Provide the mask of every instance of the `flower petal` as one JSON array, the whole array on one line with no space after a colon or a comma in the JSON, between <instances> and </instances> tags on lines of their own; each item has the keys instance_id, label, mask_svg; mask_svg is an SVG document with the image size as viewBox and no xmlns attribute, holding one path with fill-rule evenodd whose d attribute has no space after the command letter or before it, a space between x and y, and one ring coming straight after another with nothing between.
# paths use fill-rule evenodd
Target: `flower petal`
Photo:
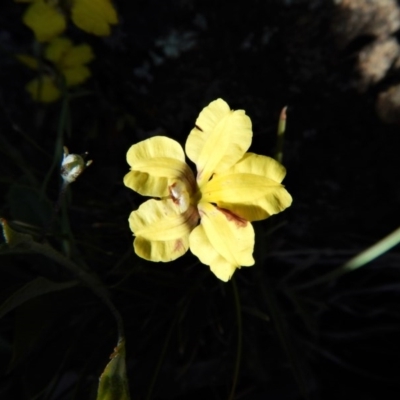
<instances>
[{"instance_id":1,"label":"flower petal","mask_svg":"<svg viewBox=\"0 0 400 400\"><path fill-rule=\"evenodd\" d=\"M280 183L286 175L286 168L273 158L248 152L234 165L228 170L223 172L226 174L237 173L246 173L253 174L266 177Z\"/></svg>"},{"instance_id":2,"label":"flower petal","mask_svg":"<svg viewBox=\"0 0 400 400\"><path fill-rule=\"evenodd\" d=\"M211 180L202 188L202 200L217 204L221 208L229 210L234 214L249 221L255 221L265 219L272 215L280 212L289 207L292 201L292 197L280 183L285 175L285 168L271 158L250 153L247 153L240 161L228 170L220 174L215 174Z\"/></svg>"},{"instance_id":3,"label":"flower petal","mask_svg":"<svg viewBox=\"0 0 400 400\"><path fill-rule=\"evenodd\" d=\"M111 32L110 25L118 23L118 17L111 0L74 0L71 11L71 17L75 25L87 32L99 36L109 36Z\"/></svg>"},{"instance_id":4,"label":"flower petal","mask_svg":"<svg viewBox=\"0 0 400 400\"><path fill-rule=\"evenodd\" d=\"M91 47L87 44L79 44L81 45L74 46L66 53L62 60L62 67L68 68L71 67L80 66L84 64L88 63L94 59L94 54Z\"/></svg>"},{"instance_id":5,"label":"flower petal","mask_svg":"<svg viewBox=\"0 0 400 400\"><path fill-rule=\"evenodd\" d=\"M57 37L50 42L46 47L45 52L45 58L55 64L59 64L66 53L72 49L73 45L72 41L64 37Z\"/></svg>"},{"instance_id":6,"label":"flower petal","mask_svg":"<svg viewBox=\"0 0 400 400\"><path fill-rule=\"evenodd\" d=\"M229 168L241 159L251 144L252 137L251 120L243 110L232 111L223 99L217 99L204 108L197 119L195 127L191 132L186 143L186 152L189 158L196 164L198 173L197 177L197 181L200 186L209 180L213 173L222 172Z\"/></svg>"},{"instance_id":7,"label":"flower petal","mask_svg":"<svg viewBox=\"0 0 400 400\"><path fill-rule=\"evenodd\" d=\"M40 77L31 81L26 85L26 89L30 94L33 100L38 102L49 103L56 101L61 95L60 91L55 84L51 76L44 75Z\"/></svg>"},{"instance_id":8,"label":"flower petal","mask_svg":"<svg viewBox=\"0 0 400 400\"><path fill-rule=\"evenodd\" d=\"M67 87L80 84L87 80L91 75L90 70L85 66L83 64L92 60L94 56L91 48L88 44L84 44L77 46L73 46L73 43L67 38L60 37L52 40L45 49L45 58L54 63L59 71L64 75Z\"/></svg>"},{"instance_id":9,"label":"flower petal","mask_svg":"<svg viewBox=\"0 0 400 400\"><path fill-rule=\"evenodd\" d=\"M245 266L250 266L254 264L254 260L252 256L254 245L254 231L252 226L249 222L239 218L225 210L221 210L209 203L203 202L199 202L198 208L201 219L201 224L209 241L218 254L222 256L228 263L236 267ZM200 258L207 256L203 254L195 254Z\"/></svg>"},{"instance_id":10,"label":"flower petal","mask_svg":"<svg viewBox=\"0 0 400 400\"><path fill-rule=\"evenodd\" d=\"M62 74L64 75L66 84L68 87L81 84L82 83L86 81L91 75L90 69L85 66L77 66L75 67L62 69Z\"/></svg>"},{"instance_id":11,"label":"flower petal","mask_svg":"<svg viewBox=\"0 0 400 400\"><path fill-rule=\"evenodd\" d=\"M134 211L130 214L129 221L130 228L136 237L134 244L135 252L142 258L153 261L161 261L165 262L174 260L184 254L189 249L189 234L197 224L199 218L195 207L190 207L185 213L180 213L175 204L170 200L157 200L151 199L142 204L138 210Z\"/></svg>"},{"instance_id":12,"label":"flower petal","mask_svg":"<svg viewBox=\"0 0 400 400\"><path fill-rule=\"evenodd\" d=\"M62 33L66 28L66 21L65 17L56 7L49 4L42 0L37 0L28 7L23 17L23 22L34 32L36 39L40 42L48 41Z\"/></svg>"},{"instance_id":13,"label":"flower petal","mask_svg":"<svg viewBox=\"0 0 400 400\"><path fill-rule=\"evenodd\" d=\"M190 248L191 252L197 256L203 264L210 266L210 270L221 280L225 282L230 280L237 267L237 266L231 264L218 253L212 245L207 236L202 225L198 225L191 233L189 237Z\"/></svg>"},{"instance_id":14,"label":"flower petal","mask_svg":"<svg viewBox=\"0 0 400 400\"><path fill-rule=\"evenodd\" d=\"M192 172L185 162L185 156L182 148L179 143L172 139L160 136L156 136L133 145L128 151L127 156L127 162L131 166L131 170L124 178L124 184L128 187L143 195L150 196L163 197L169 195L169 187L177 180L183 182L189 191L195 191L195 180Z\"/></svg>"}]
</instances>

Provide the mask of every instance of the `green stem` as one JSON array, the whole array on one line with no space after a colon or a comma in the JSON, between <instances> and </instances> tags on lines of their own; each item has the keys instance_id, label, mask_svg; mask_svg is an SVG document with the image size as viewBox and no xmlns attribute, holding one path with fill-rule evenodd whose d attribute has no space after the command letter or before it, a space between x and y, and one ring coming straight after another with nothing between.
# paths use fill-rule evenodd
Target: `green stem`
<instances>
[{"instance_id":1,"label":"green stem","mask_svg":"<svg viewBox=\"0 0 400 400\"><path fill-rule=\"evenodd\" d=\"M43 231L42 237L40 241L41 242L45 239L46 235L50 232L55 220L56 216L59 211L62 204L62 201L66 193L67 188L69 183L68 182L63 180L62 185L59 192L58 198L53 208L51 217L44 230Z\"/></svg>"},{"instance_id":2,"label":"green stem","mask_svg":"<svg viewBox=\"0 0 400 400\"><path fill-rule=\"evenodd\" d=\"M150 400L158 377L159 372L163 363L167 349L171 339L172 333L178 320L179 316L179 313L174 319L172 323L165 339L163 347L152 378L148 391L146 398L146 400Z\"/></svg>"},{"instance_id":3,"label":"green stem","mask_svg":"<svg viewBox=\"0 0 400 400\"><path fill-rule=\"evenodd\" d=\"M102 283L98 277L85 271L72 261L61 254L47 244L45 244L34 241L31 235L17 232L10 228L6 220L0 217L0 222L3 228L3 233L7 243L10 248L17 248L21 250L25 250L39 254L41 254L61 265L69 271L92 290L92 292L98 296L108 308L116 321L118 332L119 340L124 339L124 330L122 317L110 299L110 294L107 287Z\"/></svg>"},{"instance_id":4,"label":"green stem","mask_svg":"<svg viewBox=\"0 0 400 400\"><path fill-rule=\"evenodd\" d=\"M47 174L43 181L42 188L42 193L45 193L48 182L57 165L61 164L60 163L61 157L63 153L63 137L66 130L68 120L69 110L69 101L67 89L64 81L63 85L62 90L63 95L59 121L57 129L57 134L55 148L54 157L53 162Z\"/></svg>"},{"instance_id":5,"label":"green stem","mask_svg":"<svg viewBox=\"0 0 400 400\"><path fill-rule=\"evenodd\" d=\"M236 358L231 391L229 396L229 400L233 400L235 393L238 380L241 361L242 351L242 343L243 331L242 320L240 299L238 290L236 282L234 276L232 279L232 285L235 304L236 315L237 325L237 349Z\"/></svg>"},{"instance_id":6,"label":"green stem","mask_svg":"<svg viewBox=\"0 0 400 400\"><path fill-rule=\"evenodd\" d=\"M87 285L103 302L106 305L116 321L118 332L119 340L125 337L122 317L110 299L110 293L106 287L97 277L86 272L73 262L56 251L51 247L45 244L41 244L33 241L30 244L30 248L35 252L43 255L58 263L67 269L76 276L79 280Z\"/></svg>"},{"instance_id":7,"label":"green stem","mask_svg":"<svg viewBox=\"0 0 400 400\"><path fill-rule=\"evenodd\" d=\"M265 283L261 287L261 294L265 303L270 313L270 316L276 330L278 338L288 359L295 379L304 399L309 399L307 387L302 366L294 348L288 327L279 307L278 301L274 293L274 290L269 282L267 277L262 272L260 268L255 268L254 272L257 281Z\"/></svg>"},{"instance_id":8,"label":"green stem","mask_svg":"<svg viewBox=\"0 0 400 400\"><path fill-rule=\"evenodd\" d=\"M338 268L330 272L304 284L296 287L296 290L307 289L333 280L347 273L355 270L367 264L388 251L392 248L400 243L400 227L364 251L354 257Z\"/></svg>"}]
</instances>

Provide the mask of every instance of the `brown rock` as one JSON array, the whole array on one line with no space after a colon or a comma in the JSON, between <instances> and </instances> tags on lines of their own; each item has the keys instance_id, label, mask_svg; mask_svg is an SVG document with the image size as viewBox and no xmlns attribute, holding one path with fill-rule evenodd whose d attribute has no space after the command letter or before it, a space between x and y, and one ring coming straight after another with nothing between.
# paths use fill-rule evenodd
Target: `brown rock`
<instances>
[{"instance_id":1,"label":"brown rock","mask_svg":"<svg viewBox=\"0 0 400 400\"><path fill-rule=\"evenodd\" d=\"M387 90L380 93L377 99L376 104L376 111L381 120L386 123L391 124L400 124L400 84L392 86Z\"/></svg>"},{"instance_id":2,"label":"brown rock","mask_svg":"<svg viewBox=\"0 0 400 400\"><path fill-rule=\"evenodd\" d=\"M375 84L382 80L395 62L400 53L400 47L396 39L392 37L380 39L363 48L358 55L358 59L356 68L359 74L359 79L357 83L359 91L363 92L371 85Z\"/></svg>"},{"instance_id":3,"label":"brown rock","mask_svg":"<svg viewBox=\"0 0 400 400\"><path fill-rule=\"evenodd\" d=\"M332 0L335 6L334 15L332 22L332 30L336 37L338 47L343 49L352 41L356 38L362 36L385 37L390 35L400 28L400 10L396 0Z\"/></svg>"}]
</instances>

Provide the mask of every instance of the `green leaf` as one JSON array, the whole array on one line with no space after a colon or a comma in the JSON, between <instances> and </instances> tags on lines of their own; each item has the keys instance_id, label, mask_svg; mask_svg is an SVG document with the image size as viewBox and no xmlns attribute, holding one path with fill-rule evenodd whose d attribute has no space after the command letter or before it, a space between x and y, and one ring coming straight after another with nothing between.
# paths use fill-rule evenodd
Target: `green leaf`
<instances>
[{"instance_id":1,"label":"green leaf","mask_svg":"<svg viewBox=\"0 0 400 400\"><path fill-rule=\"evenodd\" d=\"M110 357L110 360L100 378L99 387L98 389L97 400L130 400L129 389L126 372L125 353L125 342L123 338L114 350Z\"/></svg>"},{"instance_id":2,"label":"green leaf","mask_svg":"<svg viewBox=\"0 0 400 400\"><path fill-rule=\"evenodd\" d=\"M371 262L387 252L400 243L400 228L397 229L367 249L357 255L338 268L311 281L296 287L297 290L307 289L336 279L345 274L356 270Z\"/></svg>"}]
</instances>

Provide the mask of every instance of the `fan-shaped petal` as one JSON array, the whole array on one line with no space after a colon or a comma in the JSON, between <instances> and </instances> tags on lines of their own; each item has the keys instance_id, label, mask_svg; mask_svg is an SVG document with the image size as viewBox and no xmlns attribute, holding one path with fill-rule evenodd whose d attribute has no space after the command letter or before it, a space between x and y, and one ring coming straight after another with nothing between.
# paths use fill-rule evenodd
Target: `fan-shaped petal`
<instances>
[{"instance_id":1,"label":"fan-shaped petal","mask_svg":"<svg viewBox=\"0 0 400 400\"><path fill-rule=\"evenodd\" d=\"M52 77L44 75L31 81L26 85L26 89L30 94L33 100L40 102L46 103L50 103L55 101L59 98L61 94Z\"/></svg>"},{"instance_id":2,"label":"fan-shaped petal","mask_svg":"<svg viewBox=\"0 0 400 400\"><path fill-rule=\"evenodd\" d=\"M61 62L66 53L72 49L73 45L72 41L67 38L63 37L57 37L52 40L46 47L44 55L46 59L57 65Z\"/></svg>"},{"instance_id":3,"label":"fan-shaped petal","mask_svg":"<svg viewBox=\"0 0 400 400\"><path fill-rule=\"evenodd\" d=\"M251 144L252 137L251 120L243 110L231 110L226 102L221 99L212 102L206 107L202 111L196 121L195 127L190 133L186 143L186 152L188 156L197 166L197 181L200 187L208 181L212 174L222 172L232 166L241 159Z\"/></svg>"},{"instance_id":4,"label":"fan-shaped petal","mask_svg":"<svg viewBox=\"0 0 400 400\"><path fill-rule=\"evenodd\" d=\"M127 159L128 163L131 167L131 171L124 176L124 184L128 187L143 195L149 196L162 197L169 195L169 187L175 181L182 181L186 186L188 191L195 191L195 180L192 172L185 162L185 156L182 148L179 143L172 139L161 136L156 136L131 146L127 154Z\"/></svg>"},{"instance_id":5,"label":"fan-shaped petal","mask_svg":"<svg viewBox=\"0 0 400 400\"><path fill-rule=\"evenodd\" d=\"M218 207L229 210L234 214L248 221L255 221L264 219L274 214L281 212L291 204L292 198L283 185L271 179L258 175L246 173L234 173L215 176L205 186L202 190L202 200L217 204Z\"/></svg>"},{"instance_id":6,"label":"fan-shaped petal","mask_svg":"<svg viewBox=\"0 0 400 400\"><path fill-rule=\"evenodd\" d=\"M262 176L270 179L280 183L286 175L286 171L285 167L278 162L273 158L248 152L235 164L227 170L220 174L245 173L252 174Z\"/></svg>"},{"instance_id":7,"label":"fan-shaped petal","mask_svg":"<svg viewBox=\"0 0 400 400\"><path fill-rule=\"evenodd\" d=\"M130 228L136 237L134 244L135 252L140 256L148 260L165 262L173 260L184 254L189 249L189 234L197 223L199 219L196 208L190 207L186 212L181 213L172 200L157 200L151 199L142 204L138 210L134 211L130 214L129 221Z\"/></svg>"},{"instance_id":8,"label":"fan-shaped petal","mask_svg":"<svg viewBox=\"0 0 400 400\"><path fill-rule=\"evenodd\" d=\"M272 158L252 153L246 153L240 161L227 170L222 173L214 175L213 179L209 182L203 190L206 201L215 202L219 207L228 209L235 214L250 221L254 221L261 220L280 212L291 205L292 201L292 197L280 183L286 175L286 169L278 162Z\"/></svg>"},{"instance_id":9,"label":"fan-shaped petal","mask_svg":"<svg viewBox=\"0 0 400 400\"><path fill-rule=\"evenodd\" d=\"M254 231L251 223L234 215L227 210L220 209L209 203L203 202L199 202L198 208L201 219L201 224L208 239L216 251L229 263L237 267L244 266L250 266L254 264L254 260L252 256L254 245Z\"/></svg>"},{"instance_id":10,"label":"fan-shaped petal","mask_svg":"<svg viewBox=\"0 0 400 400\"><path fill-rule=\"evenodd\" d=\"M78 85L86 81L91 75L91 73L88 67L81 65L83 66L77 66L75 67L62 69L61 71L65 78L66 85L69 87L70 86Z\"/></svg>"},{"instance_id":11,"label":"fan-shaped petal","mask_svg":"<svg viewBox=\"0 0 400 400\"><path fill-rule=\"evenodd\" d=\"M111 0L74 0L71 11L71 17L75 25L87 32L99 36L109 36L111 32L110 25L117 24L118 22L118 17Z\"/></svg>"},{"instance_id":12,"label":"fan-shaped petal","mask_svg":"<svg viewBox=\"0 0 400 400\"><path fill-rule=\"evenodd\" d=\"M241 267L230 263L219 254L212 245L206 234L202 225L198 225L192 232L189 237L190 251L198 257L203 264L210 266L210 270L221 280L225 282L231 279L232 276L236 269Z\"/></svg>"},{"instance_id":13,"label":"fan-shaped petal","mask_svg":"<svg viewBox=\"0 0 400 400\"><path fill-rule=\"evenodd\" d=\"M62 68L68 68L78 66L88 63L94 59L94 54L92 48L87 44L83 44L76 46L72 47L65 55L62 60Z\"/></svg>"},{"instance_id":14,"label":"fan-shaped petal","mask_svg":"<svg viewBox=\"0 0 400 400\"><path fill-rule=\"evenodd\" d=\"M36 39L40 42L46 42L59 35L66 29L66 21L65 17L56 7L49 4L42 0L38 0L31 4L26 11L23 17L23 22L34 32Z\"/></svg>"}]
</instances>

